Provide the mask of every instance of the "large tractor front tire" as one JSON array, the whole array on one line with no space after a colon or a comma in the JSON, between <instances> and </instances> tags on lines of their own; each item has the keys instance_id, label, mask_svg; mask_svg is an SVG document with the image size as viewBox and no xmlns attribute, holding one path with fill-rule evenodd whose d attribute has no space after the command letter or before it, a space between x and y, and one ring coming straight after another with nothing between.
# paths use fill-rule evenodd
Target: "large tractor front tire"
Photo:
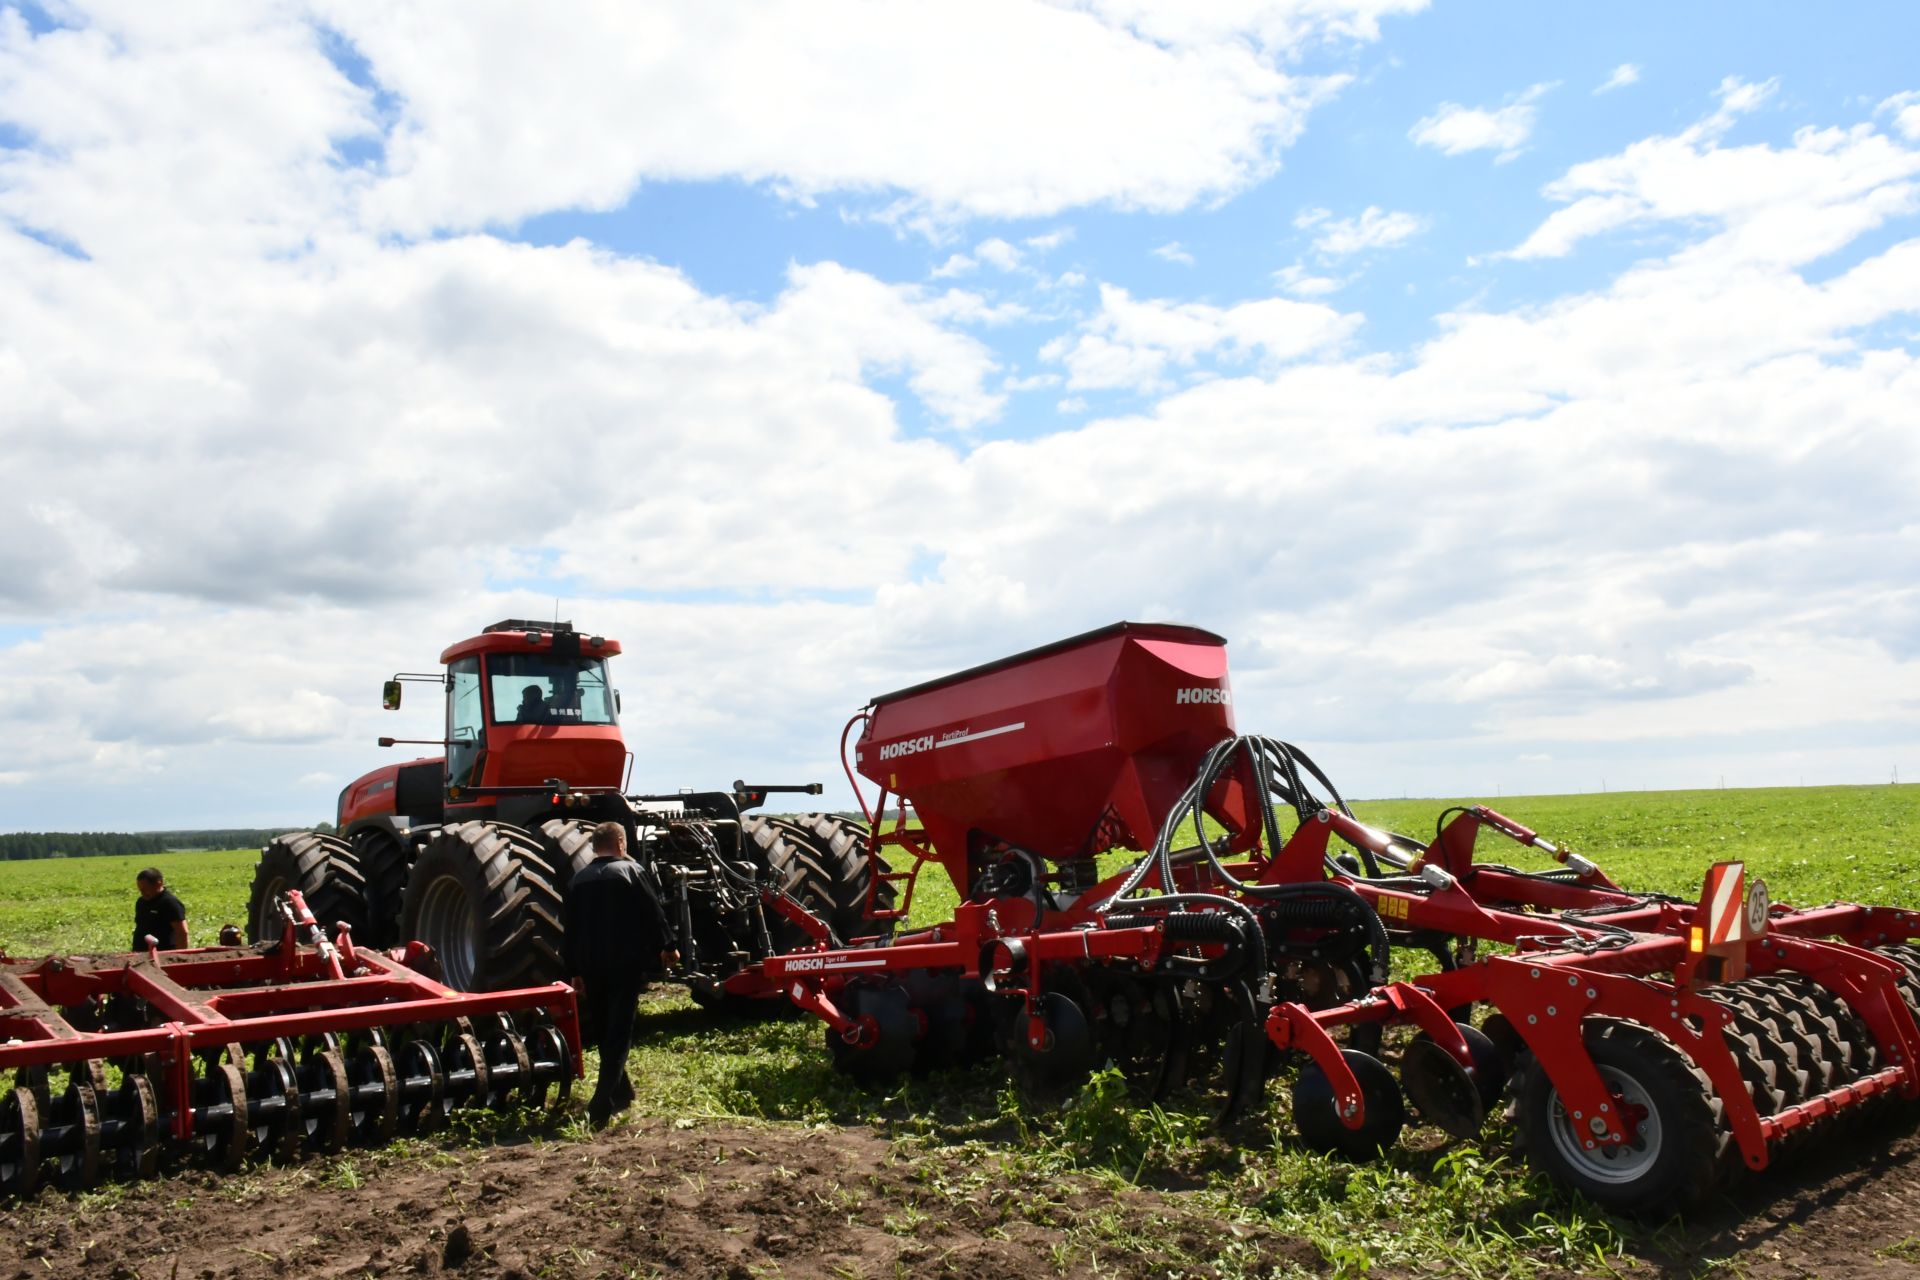
<instances>
[{"instance_id":1,"label":"large tractor front tire","mask_svg":"<svg viewBox=\"0 0 1920 1280\"><path fill-rule=\"evenodd\" d=\"M544 860L552 870L552 883L555 890L563 899L573 877L595 859L591 841L595 823L578 819L550 819L540 824L536 834L539 840Z\"/></svg>"},{"instance_id":2,"label":"large tractor front tire","mask_svg":"<svg viewBox=\"0 0 1920 1280\"><path fill-rule=\"evenodd\" d=\"M518 828L491 822L467 822L442 827L424 846L408 878L402 917L402 937L430 945L439 961L445 983L461 991L486 991L535 986L563 979L561 898L553 883L553 873L532 836Z\"/></svg>"},{"instance_id":3,"label":"large tractor front tire","mask_svg":"<svg viewBox=\"0 0 1920 1280\"><path fill-rule=\"evenodd\" d=\"M252 943L280 938L283 921L276 904L278 896L290 890L299 891L314 918L330 936L343 921L362 942L368 929L367 890L359 860L352 847L340 839L314 832L294 832L277 836L262 849L249 895L247 936Z\"/></svg>"}]
</instances>

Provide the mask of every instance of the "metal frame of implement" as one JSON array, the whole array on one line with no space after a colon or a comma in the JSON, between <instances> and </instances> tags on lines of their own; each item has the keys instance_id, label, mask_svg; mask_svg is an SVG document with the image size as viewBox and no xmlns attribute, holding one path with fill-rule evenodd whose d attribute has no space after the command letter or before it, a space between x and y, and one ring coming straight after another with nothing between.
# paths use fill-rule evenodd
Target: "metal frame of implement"
<instances>
[{"instance_id":1,"label":"metal frame of implement","mask_svg":"<svg viewBox=\"0 0 1920 1280\"><path fill-rule=\"evenodd\" d=\"M31 960L0 957L0 1072L13 1071L16 1086L0 1100L0 1191L30 1192L49 1167L66 1185L88 1186L112 1170L135 1177L155 1173L163 1138L203 1148L219 1167L235 1167L250 1149L267 1148L280 1157L390 1136L403 1118L415 1129L432 1129L456 1103L543 1102L552 1090L562 1102L583 1069L575 994L566 983L490 993L457 992L420 971L431 954L417 944L393 955L354 946L347 928L328 940L296 890L283 896L283 936L269 944ZM69 1073L64 1093L48 1087L48 1068ZM121 1068L121 1083L109 1088L108 1064ZM532 1015L524 1036L509 1015Z\"/></svg>"},{"instance_id":2,"label":"metal frame of implement","mask_svg":"<svg viewBox=\"0 0 1920 1280\"><path fill-rule=\"evenodd\" d=\"M890 1070L907 1060L885 1041L928 1034L938 1012L913 1003L912 985L927 976L964 982L1026 1015L1010 1032L1037 1055L1052 1048L1052 986L1085 993L1085 976L1101 970L1151 977L1222 955L1235 943L1232 917L1269 919L1288 942L1316 935L1274 905L1293 890L1344 895L1364 904L1396 947L1464 946L1464 961L1409 981L1390 981L1377 958L1370 982L1315 1005L1280 995L1250 1011L1275 1050L1302 1053L1323 1078L1332 1116L1319 1130L1369 1134L1369 1101L1394 1115L1384 1130L1398 1133L1401 1096L1376 1060L1352 1048L1355 1030L1399 1023L1424 1033L1419 1069L1429 1097L1480 1093L1455 1113L1455 1133L1476 1129L1515 1059L1528 1053L1555 1093L1553 1114L1585 1153L1626 1152L1646 1119L1587 1043L1594 1028L1627 1023L1668 1042L1724 1108L1724 1126L1746 1167L1765 1169L1780 1141L1881 1097L1920 1098L1920 949L1899 958L1880 950L1920 939L1920 912L1840 903L1801 911L1770 903L1737 862L1713 866L1698 903L1625 890L1590 863L1483 805L1462 810L1426 845L1365 826L1340 801L1311 798L1287 744L1234 737L1222 639L1191 628L1121 624L872 700L841 735L847 773L871 825L870 852L909 856L913 867L874 877L906 885L886 919L904 917L922 866L941 863L963 897L950 921L872 944L843 946L794 904L772 903L814 938L814 949L766 959L757 973L827 1024L837 1059L869 1054ZM1856 1048L1802 1034L1806 1082L1776 1086L1765 1045L1734 1048L1766 1000L1761 1014L1839 1018ZM1556 858L1562 868L1543 873L1474 863L1474 844L1483 827ZM1278 792L1251 752L1282 755L1300 825L1283 841L1264 813ZM1028 859L1047 888L1003 892L981 874L991 857ZM1155 856L1093 883L1092 856L1108 848L1144 848L1157 837ZM1479 1003L1502 1044L1454 1017ZM1255 1093L1266 1076L1259 1054L1242 1054L1240 1070ZM1195 846L1166 857L1183 817L1196 821ZM1364 856L1368 872L1329 855L1335 836ZM1243 765L1207 773L1228 746L1249 752ZM867 997L888 982L900 993L892 1006ZM1645 1190L1614 1204L1658 1209ZM1798 986L1786 995L1763 985L1783 975ZM881 789L869 806L855 769ZM1226 835L1197 831L1203 811ZM1824 1069L1826 1057L1847 1057L1846 1071ZM1473 959L1479 943L1511 950Z\"/></svg>"}]
</instances>

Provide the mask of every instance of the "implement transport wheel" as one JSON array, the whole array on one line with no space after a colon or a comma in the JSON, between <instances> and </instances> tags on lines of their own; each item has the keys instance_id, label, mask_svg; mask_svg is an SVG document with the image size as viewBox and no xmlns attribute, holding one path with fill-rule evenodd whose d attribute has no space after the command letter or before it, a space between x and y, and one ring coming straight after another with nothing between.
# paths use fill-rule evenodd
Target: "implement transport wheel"
<instances>
[{"instance_id":1,"label":"implement transport wheel","mask_svg":"<svg viewBox=\"0 0 1920 1280\"><path fill-rule=\"evenodd\" d=\"M503 824L476 821L442 827L426 844L409 876L402 920L402 936L430 945L438 959L447 985L461 991L488 991L540 985L562 979L564 967L560 954L562 906L537 843L526 832Z\"/></svg>"},{"instance_id":2,"label":"implement transport wheel","mask_svg":"<svg viewBox=\"0 0 1920 1280\"><path fill-rule=\"evenodd\" d=\"M272 941L281 937L282 921L275 902L279 895L290 890L299 891L316 921L331 939L338 923L346 922L361 941L368 925L367 890L359 858L351 846L334 837L312 832L293 832L276 837L261 850L249 896L248 933L249 942Z\"/></svg>"},{"instance_id":3,"label":"implement transport wheel","mask_svg":"<svg viewBox=\"0 0 1920 1280\"><path fill-rule=\"evenodd\" d=\"M1336 1152L1353 1159L1370 1159L1396 1141L1406 1121L1404 1095L1389 1069L1378 1058L1357 1049L1342 1049L1342 1055L1360 1085L1364 1112L1362 1127L1350 1130L1341 1120L1330 1080L1317 1064L1308 1062L1301 1070L1292 1088L1292 1105L1295 1122L1304 1144L1313 1150L1328 1153Z\"/></svg>"},{"instance_id":4,"label":"implement transport wheel","mask_svg":"<svg viewBox=\"0 0 1920 1280\"><path fill-rule=\"evenodd\" d=\"M1611 1020L1592 1020L1584 1031L1585 1045L1630 1132L1626 1143L1609 1146L1595 1140L1589 1119L1577 1119L1566 1111L1551 1080L1534 1058L1524 1060L1515 1084L1517 1128L1531 1165L1554 1180L1574 1188L1610 1211L1664 1218L1702 1199L1716 1187L1724 1170L1725 1137L1721 1107L1707 1079L1675 1046L1644 1026Z\"/></svg>"}]
</instances>

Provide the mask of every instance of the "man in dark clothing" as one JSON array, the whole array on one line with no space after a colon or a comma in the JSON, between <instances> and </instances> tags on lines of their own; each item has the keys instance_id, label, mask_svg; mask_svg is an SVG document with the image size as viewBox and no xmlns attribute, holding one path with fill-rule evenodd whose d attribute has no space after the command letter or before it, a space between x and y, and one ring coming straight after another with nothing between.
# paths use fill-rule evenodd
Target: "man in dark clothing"
<instances>
[{"instance_id":1,"label":"man in dark clothing","mask_svg":"<svg viewBox=\"0 0 1920 1280\"><path fill-rule=\"evenodd\" d=\"M136 883L140 897L136 903L132 950L145 950L147 937L155 937L161 950L184 949L189 945L184 904L166 888L162 872L158 868L150 867L137 872Z\"/></svg>"},{"instance_id":2,"label":"man in dark clothing","mask_svg":"<svg viewBox=\"0 0 1920 1280\"><path fill-rule=\"evenodd\" d=\"M587 1112L595 1128L605 1127L614 1112L628 1107L634 1095L625 1071L638 996L649 974L678 961L670 948L667 922L658 887L647 870L628 856L625 831L619 823L606 822L592 832L593 861L573 876L565 897L564 946L569 971L582 991L582 1036L599 1045L599 1077Z\"/></svg>"},{"instance_id":3,"label":"man in dark clothing","mask_svg":"<svg viewBox=\"0 0 1920 1280\"><path fill-rule=\"evenodd\" d=\"M518 724L542 724L551 722L553 718L549 713L544 693L539 685L528 685L523 688L522 698L514 722Z\"/></svg>"}]
</instances>

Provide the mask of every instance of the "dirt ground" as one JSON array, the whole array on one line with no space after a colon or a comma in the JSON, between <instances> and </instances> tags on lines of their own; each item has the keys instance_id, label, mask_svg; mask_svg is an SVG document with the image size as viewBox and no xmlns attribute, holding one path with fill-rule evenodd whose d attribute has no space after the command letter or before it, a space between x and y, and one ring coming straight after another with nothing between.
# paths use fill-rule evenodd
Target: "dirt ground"
<instances>
[{"instance_id":1,"label":"dirt ground","mask_svg":"<svg viewBox=\"0 0 1920 1280\"><path fill-rule=\"evenodd\" d=\"M255 1170L226 1180L196 1171L90 1198L52 1192L0 1208L0 1280L227 1280L231 1278L455 1275L476 1280L625 1276L760 1277L987 1277L1208 1275L1208 1260L1230 1256L1248 1274L1315 1273L1325 1267L1310 1243L1210 1219L1178 1193L1109 1190L1085 1179L1055 1180L1044 1196L996 1182L992 1168L902 1146L869 1129L638 1121L586 1142L555 1142L368 1158L358 1163ZM1764 1280L1920 1277L1920 1139L1910 1132L1862 1165L1863 1139L1759 1181L1688 1230L1651 1233L1615 1265L1627 1274L1666 1277L1723 1274Z\"/></svg>"}]
</instances>

